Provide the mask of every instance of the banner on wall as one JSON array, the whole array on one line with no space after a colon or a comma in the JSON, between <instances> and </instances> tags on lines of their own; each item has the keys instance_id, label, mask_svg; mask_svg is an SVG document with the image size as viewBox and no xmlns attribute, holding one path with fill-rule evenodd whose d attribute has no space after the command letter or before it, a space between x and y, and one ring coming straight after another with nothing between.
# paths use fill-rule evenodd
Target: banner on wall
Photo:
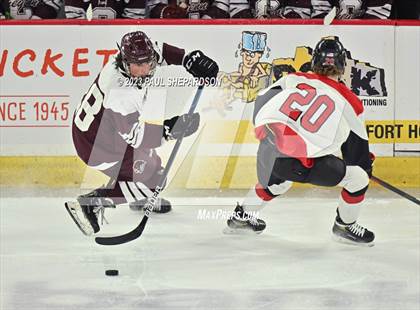
<instances>
[{"instance_id":1,"label":"banner on wall","mask_svg":"<svg viewBox=\"0 0 420 310\"><path fill-rule=\"evenodd\" d=\"M180 26L154 25L132 26L121 25L109 26L40 25L30 28L22 26L6 26L1 28L2 44L0 58L0 116L2 155L75 155L72 145L70 129L73 111L102 67L117 52L116 44L126 32L137 30L145 31L152 39L171 44L190 51L199 49L218 61L220 69L220 86L217 92L208 92L204 100L202 112L207 114L208 122L215 122L223 127L234 122L232 135L216 130L217 134L203 134L209 139L202 141L200 154L211 154L216 149L227 150L219 152L219 156L255 156L256 141L252 136L249 121L253 103L259 91L289 72L308 71L310 67L312 48L322 36L337 35L346 47L348 59L343 81L361 98L366 110L367 127L374 151L378 156L393 156L394 144L399 142L408 144L415 143L415 123L394 117L395 93L394 84L394 26L342 26L330 27L310 25L208 25ZM167 104L188 99L192 87L169 89L165 99ZM188 77L183 68L167 68L167 76ZM239 151L233 151L238 144L247 144ZM206 32L218 35L203 36Z\"/></svg>"}]
</instances>

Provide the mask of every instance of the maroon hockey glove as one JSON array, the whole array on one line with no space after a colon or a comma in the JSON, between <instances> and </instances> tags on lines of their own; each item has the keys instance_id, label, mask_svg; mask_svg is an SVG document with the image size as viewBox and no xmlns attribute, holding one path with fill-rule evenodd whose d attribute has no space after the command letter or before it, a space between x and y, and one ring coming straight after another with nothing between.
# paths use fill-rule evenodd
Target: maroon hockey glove
<instances>
[{"instance_id":1,"label":"maroon hockey glove","mask_svg":"<svg viewBox=\"0 0 420 310\"><path fill-rule=\"evenodd\" d=\"M187 137L191 135L196 132L199 126L200 121L200 117L199 113L195 113L190 115L188 114L184 114L180 116L176 116L168 120L165 120L163 124L164 128L163 137L167 140L176 140L182 137Z\"/></svg>"},{"instance_id":2,"label":"maroon hockey glove","mask_svg":"<svg viewBox=\"0 0 420 310\"><path fill-rule=\"evenodd\" d=\"M207 56L203 54L203 52L196 50L184 56L183 65L189 73L198 78L216 78L219 71L219 68L216 62Z\"/></svg>"}]
</instances>

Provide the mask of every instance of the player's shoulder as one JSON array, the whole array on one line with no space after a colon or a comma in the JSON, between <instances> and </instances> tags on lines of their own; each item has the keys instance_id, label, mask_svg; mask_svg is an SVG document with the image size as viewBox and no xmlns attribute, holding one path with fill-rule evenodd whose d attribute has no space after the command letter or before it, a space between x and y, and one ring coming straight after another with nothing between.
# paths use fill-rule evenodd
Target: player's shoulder
<instances>
[{"instance_id":1,"label":"player's shoulder","mask_svg":"<svg viewBox=\"0 0 420 310\"><path fill-rule=\"evenodd\" d=\"M113 56L108 62L102 69L99 75L98 84L99 84L99 88L104 92L106 92L109 88L116 87L121 84L122 79L124 79L124 76L118 68L116 67L115 63L115 59Z\"/></svg>"},{"instance_id":2,"label":"player's shoulder","mask_svg":"<svg viewBox=\"0 0 420 310\"><path fill-rule=\"evenodd\" d=\"M364 109L362 101L358 98L356 94L345 85L344 82L338 82L339 86L339 89L340 93L351 105L356 114L359 115L363 113Z\"/></svg>"}]
</instances>

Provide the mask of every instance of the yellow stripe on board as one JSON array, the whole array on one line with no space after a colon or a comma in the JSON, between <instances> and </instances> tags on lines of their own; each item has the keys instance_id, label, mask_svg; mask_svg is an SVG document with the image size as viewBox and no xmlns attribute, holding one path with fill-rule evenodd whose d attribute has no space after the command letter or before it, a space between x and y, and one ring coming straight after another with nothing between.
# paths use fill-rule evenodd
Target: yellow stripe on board
<instances>
[{"instance_id":1,"label":"yellow stripe on board","mask_svg":"<svg viewBox=\"0 0 420 310\"><path fill-rule=\"evenodd\" d=\"M108 178L101 173L88 167L76 156L44 156L40 157L28 156L22 156L16 157L10 156L2 156L0 159L0 186L17 186L46 187L61 188L82 187L91 188L106 183Z\"/></svg>"},{"instance_id":2,"label":"yellow stripe on board","mask_svg":"<svg viewBox=\"0 0 420 310\"><path fill-rule=\"evenodd\" d=\"M370 143L375 144L402 143L420 143L420 121L416 120L377 120L373 121L366 121L366 127L368 134ZM206 129L203 134L203 143L257 143L254 133L254 127L250 121L246 120L239 121L237 120L226 120L224 121L211 121L206 127ZM244 135L240 134L236 134L238 123L241 131L246 128Z\"/></svg>"},{"instance_id":3,"label":"yellow stripe on board","mask_svg":"<svg viewBox=\"0 0 420 310\"><path fill-rule=\"evenodd\" d=\"M373 144L384 143L420 143L420 120L411 120L381 121L375 120L377 121L366 121L366 127L368 134L369 138L369 142Z\"/></svg>"},{"instance_id":4,"label":"yellow stripe on board","mask_svg":"<svg viewBox=\"0 0 420 310\"><path fill-rule=\"evenodd\" d=\"M241 157L235 156L230 156L221 182L221 188L230 188L231 181L234 174L237 169L238 159ZM233 148L238 147L243 143L244 143L247 132L249 135L249 128L253 128L252 127L250 122L241 121L238 128L234 141L236 142L233 146ZM235 150L231 149L233 150L231 151L237 151Z\"/></svg>"},{"instance_id":5,"label":"yellow stripe on board","mask_svg":"<svg viewBox=\"0 0 420 310\"><path fill-rule=\"evenodd\" d=\"M107 177L98 172L86 167L77 157L68 156L64 157L29 157L0 157L0 186L5 186L71 188L93 188L98 187L107 182ZM188 163L192 170L185 169L175 177L171 187L178 188L203 189L218 189L222 188L237 189L246 189L254 185L256 181L256 158L252 156L242 156L234 159L235 168L226 173L226 163L229 163L230 158L225 156L201 157L194 157L194 162ZM378 157L375 162L374 174L397 187L420 187L420 157ZM226 178L230 182L223 183Z\"/></svg>"}]
</instances>

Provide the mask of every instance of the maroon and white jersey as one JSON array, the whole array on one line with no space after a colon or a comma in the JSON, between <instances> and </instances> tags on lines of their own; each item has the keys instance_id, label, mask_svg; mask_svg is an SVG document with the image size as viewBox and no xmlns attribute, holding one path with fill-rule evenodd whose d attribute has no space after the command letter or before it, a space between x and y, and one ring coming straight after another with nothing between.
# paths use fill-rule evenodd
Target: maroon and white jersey
<instances>
[{"instance_id":1,"label":"maroon and white jersey","mask_svg":"<svg viewBox=\"0 0 420 310\"><path fill-rule=\"evenodd\" d=\"M53 19L57 18L58 13L63 6L63 0L10 0L9 3L10 14L13 19Z\"/></svg>"},{"instance_id":2,"label":"maroon and white jersey","mask_svg":"<svg viewBox=\"0 0 420 310\"><path fill-rule=\"evenodd\" d=\"M313 9L312 18L322 18L335 6L337 9L337 19L356 19L360 18L365 19L386 19L390 16L393 0L312 0L312 7Z\"/></svg>"},{"instance_id":3,"label":"maroon and white jersey","mask_svg":"<svg viewBox=\"0 0 420 310\"><path fill-rule=\"evenodd\" d=\"M180 7L186 10L187 18L192 19L209 19L232 18L252 18L251 8L248 0L178 0L176 4ZM169 3L174 2L170 0Z\"/></svg>"},{"instance_id":4,"label":"maroon and white jersey","mask_svg":"<svg viewBox=\"0 0 420 310\"><path fill-rule=\"evenodd\" d=\"M86 13L90 4L92 8L92 19L114 19L119 18L142 19L148 17L152 9L159 4L167 4L167 0L65 0L65 10L66 18L71 19L86 19Z\"/></svg>"},{"instance_id":5,"label":"maroon and white jersey","mask_svg":"<svg viewBox=\"0 0 420 310\"><path fill-rule=\"evenodd\" d=\"M170 0L169 4L178 6L181 8L186 10L186 18L193 19L201 19L207 12L210 7L211 7L213 0L180 0L176 1ZM222 14L220 18L228 18L228 16L225 11L223 11L218 14Z\"/></svg>"},{"instance_id":6,"label":"maroon and white jersey","mask_svg":"<svg viewBox=\"0 0 420 310\"><path fill-rule=\"evenodd\" d=\"M256 13L257 17L261 17L265 16L285 18L307 19L311 17L311 1L309 0L257 0L256 5Z\"/></svg>"},{"instance_id":7,"label":"maroon and white jersey","mask_svg":"<svg viewBox=\"0 0 420 310\"><path fill-rule=\"evenodd\" d=\"M123 159L128 146L135 149L150 150L161 145L163 133L163 125L148 124L147 120L142 119L142 111L148 99L148 87L139 87L137 83L131 83L122 69L116 66L114 57L103 68L87 92L83 97L81 102L75 110L72 127L73 141L79 157L87 164L95 169L104 170L111 168ZM163 43L155 76L159 74L162 65L172 64L177 65L181 64L185 51Z\"/></svg>"},{"instance_id":8,"label":"maroon and white jersey","mask_svg":"<svg viewBox=\"0 0 420 310\"><path fill-rule=\"evenodd\" d=\"M202 16L203 19L232 18L252 18L253 16L251 9L250 2L247 0L215 0L210 3L209 1L209 6L206 12Z\"/></svg>"},{"instance_id":9,"label":"maroon and white jersey","mask_svg":"<svg viewBox=\"0 0 420 310\"><path fill-rule=\"evenodd\" d=\"M282 13L281 12L281 17L286 18L296 18L307 19L311 17L311 4L309 1L305 0L286 0L285 3Z\"/></svg>"},{"instance_id":10,"label":"maroon and white jersey","mask_svg":"<svg viewBox=\"0 0 420 310\"><path fill-rule=\"evenodd\" d=\"M310 73L292 73L282 78L258 95L255 106L254 123L257 137L261 140L271 136L280 152L294 158L315 158L320 157L338 152L343 144L352 132L367 143L368 138L362 117L363 111L363 106L360 100L343 84L323 76Z\"/></svg>"}]
</instances>

